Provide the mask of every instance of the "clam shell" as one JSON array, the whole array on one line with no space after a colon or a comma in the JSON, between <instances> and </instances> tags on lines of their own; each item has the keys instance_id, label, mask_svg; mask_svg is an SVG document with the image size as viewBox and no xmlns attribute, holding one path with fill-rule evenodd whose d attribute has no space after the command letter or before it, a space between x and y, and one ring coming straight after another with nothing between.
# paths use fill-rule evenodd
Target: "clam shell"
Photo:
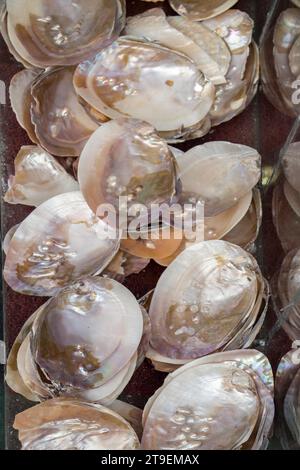
<instances>
[{"instance_id":1,"label":"clam shell","mask_svg":"<svg viewBox=\"0 0 300 470\"><path fill-rule=\"evenodd\" d=\"M164 384L147 403L143 414L144 432L142 442L142 447L148 449L226 449L246 447L257 448L264 446L271 427L274 414L274 407L272 397L273 384L272 371L266 357L256 351L248 351L233 351L229 353L222 353L199 359L181 367L167 377ZM234 404L230 398L230 394L235 392L239 384L249 392L240 396L236 395ZM231 380L231 387L224 387L221 377L225 375L233 376L237 380ZM250 396L251 407L246 410L247 417L240 418L247 407L242 404L243 399L249 400ZM232 416L231 407L235 407L234 421L229 420ZM243 421L247 419L248 427L244 427ZM236 427L239 426L239 433L235 435ZM257 435L252 437L252 432L256 431ZM222 432L224 425L227 433ZM215 410L218 402L218 411Z\"/></svg>"},{"instance_id":2,"label":"clam shell","mask_svg":"<svg viewBox=\"0 0 300 470\"><path fill-rule=\"evenodd\" d=\"M35 132L34 126L31 119L31 103L32 105L31 87L34 81L42 71L35 69L26 70L26 69L15 74L10 82L9 89L9 93L11 105L17 120L21 127L25 129L31 141L38 144L38 139Z\"/></svg>"},{"instance_id":3,"label":"clam shell","mask_svg":"<svg viewBox=\"0 0 300 470\"><path fill-rule=\"evenodd\" d=\"M179 177L182 183L182 191L188 193L195 195L204 202L205 217L217 215L235 205L237 201L250 192L260 179L260 156L257 151L249 147L237 144L233 144L228 142L210 142L205 144L194 147L177 160L179 171Z\"/></svg>"},{"instance_id":4,"label":"clam shell","mask_svg":"<svg viewBox=\"0 0 300 470\"><path fill-rule=\"evenodd\" d=\"M166 202L170 202L176 191L176 174L175 161L172 154L165 141L159 137L152 126L144 122L132 119L119 118L103 125L91 136L84 148L80 157L78 171L78 177L81 190L88 204L95 213L101 204L112 204L118 215L125 215L127 221L128 211L136 205L141 203L149 209L152 204L160 204ZM120 196L127 197L125 209L120 208Z\"/></svg>"},{"instance_id":5,"label":"clam shell","mask_svg":"<svg viewBox=\"0 0 300 470\"><path fill-rule=\"evenodd\" d=\"M171 18L167 18L163 10L157 8L152 10L148 10L143 14L132 17L127 20L126 30L126 34L130 36L145 38L151 41L155 41L171 49L187 55L194 61L207 78L215 84L225 83L225 76L218 63L208 52L209 47L204 47L192 39L195 39L185 33L187 29L189 32L189 26L184 27L180 27L181 23L174 23ZM228 67L229 63L230 54L224 43L227 54L225 59L221 58L222 62L228 58ZM211 35L215 34L210 32Z\"/></svg>"},{"instance_id":6,"label":"clam shell","mask_svg":"<svg viewBox=\"0 0 300 470\"><path fill-rule=\"evenodd\" d=\"M77 92L88 104L112 119L122 116L130 116L150 123L160 132L176 131L180 135L180 129L187 129L200 123L207 115L213 103L214 97L214 87L199 70L195 63L186 56L157 44L125 37L118 40L99 54L92 60L82 63L78 66L74 76L74 85Z\"/></svg>"},{"instance_id":7,"label":"clam shell","mask_svg":"<svg viewBox=\"0 0 300 470\"><path fill-rule=\"evenodd\" d=\"M13 204L20 204L32 206L37 206L55 196L64 193L77 191L79 186L75 179L66 172L66 171L54 157L38 146L22 146L14 161L15 171L15 175L9 177L9 188L4 197L5 202Z\"/></svg>"},{"instance_id":8,"label":"clam shell","mask_svg":"<svg viewBox=\"0 0 300 470\"><path fill-rule=\"evenodd\" d=\"M300 193L295 190L288 182L289 181L284 181L283 188L284 194L287 201L290 206L297 216L300 217Z\"/></svg>"},{"instance_id":9,"label":"clam shell","mask_svg":"<svg viewBox=\"0 0 300 470\"><path fill-rule=\"evenodd\" d=\"M248 319L252 312L258 295L258 279L261 275L254 259L240 248L223 241L209 241L194 245L187 249L176 258L162 275L158 283L153 296L149 312L152 328L151 347L164 356L179 359L191 359L205 355L224 347Z\"/></svg>"},{"instance_id":10,"label":"clam shell","mask_svg":"<svg viewBox=\"0 0 300 470\"><path fill-rule=\"evenodd\" d=\"M205 0L169 0L171 7L180 15L184 16L193 21L198 21L203 20L217 16L229 9L236 4L238 0L211 0L208 2Z\"/></svg>"},{"instance_id":11,"label":"clam shell","mask_svg":"<svg viewBox=\"0 0 300 470\"><path fill-rule=\"evenodd\" d=\"M31 118L35 128L35 132L38 139L42 146L49 152L58 156L79 156L81 151L90 135L98 128L98 124L88 115L84 108L79 102L73 86L73 78L74 68L70 67L51 69L41 74L36 78L31 87L32 100L31 107Z\"/></svg>"},{"instance_id":12,"label":"clam shell","mask_svg":"<svg viewBox=\"0 0 300 470\"><path fill-rule=\"evenodd\" d=\"M10 228L6 234L2 243L2 248L5 255L7 255L7 254L9 247L10 242L14 235L16 231L19 226L19 224L16 224Z\"/></svg>"},{"instance_id":13,"label":"clam shell","mask_svg":"<svg viewBox=\"0 0 300 470\"><path fill-rule=\"evenodd\" d=\"M273 193L273 200L272 204L273 210L273 221L276 228L277 234L279 238L283 248L286 253L298 247L299 247L300 233L300 219L290 206L284 194L283 188L281 184L275 187Z\"/></svg>"},{"instance_id":14,"label":"clam shell","mask_svg":"<svg viewBox=\"0 0 300 470\"><path fill-rule=\"evenodd\" d=\"M285 177L289 184L293 187L295 191L300 192L300 185L299 181L300 171L299 155L300 151L300 142L292 142L288 147L282 160L282 165Z\"/></svg>"},{"instance_id":15,"label":"clam shell","mask_svg":"<svg viewBox=\"0 0 300 470\"><path fill-rule=\"evenodd\" d=\"M21 223L10 242L4 268L4 276L6 281L13 290L30 295L47 296L54 295L66 285L87 275L98 273L106 267L119 249L118 235L115 230L111 229L91 212L79 191L56 196L40 205Z\"/></svg>"},{"instance_id":16,"label":"clam shell","mask_svg":"<svg viewBox=\"0 0 300 470\"><path fill-rule=\"evenodd\" d=\"M73 65L92 56L102 48L105 47L116 39L123 28L125 20L125 0L76 0L75 4L70 0L53 0L49 2L45 0L8 0L6 4L8 13L8 32L10 40L18 54L31 64L38 67L44 68L56 65Z\"/></svg>"},{"instance_id":17,"label":"clam shell","mask_svg":"<svg viewBox=\"0 0 300 470\"><path fill-rule=\"evenodd\" d=\"M139 448L139 441L135 432L128 422L116 412L99 405L87 403L80 401L60 399L52 399L18 414L15 419L14 428L18 431L23 450L135 450Z\"/></svg>"},{"instance_id":18,"label":"clam shell","mask_svg":"<svg viewBox=\"0 0 300 470\"><path fill-rule=\"evenodd\" d=\"M103 272L103 275L111 278L121 282L128 276L132 274L137 274L144 270L148 265L150 263L150 259L146 259L134 256L120 249L111 262L106 268Z\"/></svg>"}]
</instances>

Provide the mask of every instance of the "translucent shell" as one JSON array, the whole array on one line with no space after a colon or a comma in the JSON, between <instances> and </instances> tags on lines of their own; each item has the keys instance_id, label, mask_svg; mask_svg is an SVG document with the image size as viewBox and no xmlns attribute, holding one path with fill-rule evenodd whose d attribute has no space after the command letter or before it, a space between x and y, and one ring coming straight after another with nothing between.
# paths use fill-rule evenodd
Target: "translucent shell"
<instances>
[{"instance_id":1,"label":"translucent shell","mask_svg":"<svg viewBox=\"0 0 300 470\"><path fill-rule=\"evenodd\" d=\"M300 142L294 142L288 146L287 151L286 151L282 161L283 169L285 177L290 185L294 188L294 190L300 193L300 183L299 179L300 175L300 164L299 160L300 146Z\"/></svg>"},{"instance_id":2,"label":"translucent shell","mask_svg":"<svg viewBox=\"0 0 300 470\"><path fill-rule=\"evenodd\" d=\"M40 400L46 397L61 396L82 398L88 401L110 403L119 395L130 379L135 369L138 349L143 342L141 356L146 349L149 335L147 321L144 329L144 320L140 306L128 289L111 279L93 277L84 279L64 289L40 308L24 326L11 351L8 363L7 382L16 392L29 396L28 389L35 400ZM143 328L145 336L142 340Z\"/></svg>"},{"instance_id":3,"label":"translucent shell","mask_svg":"<svg viewBox=\"0 0 300 470\"><path fill-rule=\"evenodd\" d=\"M14 161L15 169L15 175L10 177L8 182L9 188L4 197L5 201L12 204L20 204L32 206L37 206L51 198L57 195L78 190L79 186L75 179L66 172L66 171L54 157L38 146L22 146Z\"/></svg>"},{"instance_id":4,"label":"translucent shell","mask_svg":"<svg viewBox=\"0 0 300 470\"><path fill-rule=\"evenodd\" d=\"M239 247L223 241L207 241L192 246L179 255L169 266L159 280L152 299L149 312L152 328L151 345L154 350L167 357L177 359L193 359L213 352L230 344L233 338L242 337L245 341L244 328L249 332L259 317L262 297L265 287L257 264L253 257Z\"/></svg>"},{"instance_id":5,"label":"translucent shell","mask_svg":"<svg viewBox=\"0 0 300 470\"><path fill-rule=\"evenodd\" d=\"M148 265L151 259L137 257L139 256L132 255L120 249L111 262L106 268L103 272L103 275L122 282L126 277L132 274L137 274L144 270Z\"/></svg>"},{"instance_id":6,"label":"translucent shell","mask_svg":"<svg viewBox=\"0 0 300 470\"><path fill-rule=\"evenodd\" d=\"M200 24L190 23L189 21L178 17L167 17L162 9L156 8L139 15L129 18L126 25L126 35L143 38L158 42L163 45L177 51L185 54L193 60L208 79L217 84L225 82L225 75L228 69L230 61L230 53L224 41L216 34L207 29ZM193 35L194 26L198 27Z\"/></svg>"},{"instance_id":7,"label":"translucent shell","mask_svg":"<svg viewBox=\"0 0 300 470\"><path fill-rule=\"evenodd\" d=\"M31 93L32 97L31 106L31 118L35 129L35 133L40 143L46 150L55 155L60 156L79 156L87 140L94 131L98 128L98 124L89 116L84 108L79 102L73 86L73 78L74 68L71 67L67 68L54 68L41 74L36 78L31 87Z\"/></svg>"},{"instance_id":8,"label":"translucent shell","mask_svg":"<svg viewBox=\"0 0 300 470\"><path fill-rule=\"evenodd\" d=\"M9 90L10 101L17 120L21 127L25 129L31 141L38 144L38 139L36 135L34 126L31 119L31 103L32 105L31 87L34 81L42 71L35 69L30 69L28 70L24 69L14 75L10 83Z\"/></svg>"},{"instance_id":9,"label":"translucent shell","mask_svg":"<svg viewBox=\"0 0 300 470\"><path fill-rule=\"evenodd\" d=\"M186 17L191 20L196 21L204 20L219 15L230 8L236 4L238 0L210 0L209 2L206 0L169 0L171 7L179 14Z\"/></svg>"},{"instance_id":10,"label":"translucent shell","mask_svg":"<svg viewBox=\"0 0 300 470\"><path fill-rule=\"evenodd\" d=\"M127 215L127 208L130 216L130 208L137 204L142 204L148 208L153 204L169 203L176 192L176 173L175 160L165 141L159 137L152 126L144 122L132 119L120 118L103 125L91 136L84 148L80 157L78 171L78 177L81 190L88 204L95 213L101 204L112 204L117 213ZM120 207L120 195L127 198L126 208ZM136 216L135 212L132 216Z\"/></svg>"},{"instance_id":11,"label":"translucent shell","mask_svg":"<svg viewBox=\"0 0 300 470\"><path fill-rule=\"evenodd\" d=\"M125 0L83 0L70 1L53 0L50 2L43 0L7 0L8 20L8 32L9 38L18 55L32 65L43 68L56 65L73 65L92 56L102 48L105 47L116 39L123 28L125 21Z\"/></svg>"},{"instance_id":12,"label":"translucent shell","mask_svg":"<svg viewBox=\"0 0 300 470\"><path fill-rule=\"evenodd\" d=\"M278 236L280 240L284 251L287 253L291 250L299 247L300 233L300 218L294 211L287 200L284 193L282 184L275 186L273 193L273 199L272 203L273 213L273 220L276 230Z\"/></svg>"},{"instance_id":13,"label":"translucent shell","mask_svg":"<svg viewBox=\"0 0 300 470\"><path fill-rule=\"evenodd\" d=\"M118 413L102 406L81 401L58 398L47 401L26 410L16 416L14 424L14 428L18 431L23 450L137 450L140 446L138 437L129 423Z\"/></svg>"},{"instance_id":14,"label":"translucent shell","mask_svg":"<svg viewBox=\"0 0 300 470\"><path fill-rule=\"evenodd\" d=\"M293 102L292 96L295 91L293 84L297 77L297 73L298 68L297 53L297 40L300 35L300 10L296 8L289 8L281 13L278 19L275 27L273 40L274 46L273 52L274 58L274 64L278 83L280 91L285 102L289 103L289 107L298 110L297 106Z\"/></svg>"},{"instance_id":15,"label":"translucent shell","mask_svg":"<svg viewBox=\"0 0 300 470\"><path fill-rule=\"evenodd\" d=\"M287 254L282 264L277 281L277 295L275 295L275 303L277 301L277 314L285 316L282 322L282 326L291 339L295 340L299 339L300 323L299 293L300 285L300 254L299 249L295 249Z\"/></svg>"},{"instance_id":16,"label":"translucent shell","mask_svg":"<svg viewBox=\"0 0 300 470\"><path fill-rule=\"evenodd\" d=\"M184 135L188 129L200 124L208 114L214 99L214 87L199 70L195 63L190 60L187 56L153 43L124 37L116 41L112 45L101 52L94 59L82 63L78 66L74 76L74 85L77 92L88 104L112 119L122 116L130 116L150 123L160 132L172 132Z\"/></svg>"},{"instance_id":17,"label":"translucent shell","mask_svg":"<svg viewBox=\"0 0 300 470\"><path fill-rule=\"evenodd\" d=\"M115 255L119 247L119 237L115 230L111 229L93 214L84 200L80 192L73 192L56 196L40 205L21 223L10 242L4 269L4 276L10 287L18 292L25 294L43 296L51 296L70 283L87 275L94 274L102 271Z\"/></svg>"},{"instance_id":18,"label":"translucent shell","mask_svg":"<svg viewBox=\"0 0 300 470\"><path fill-rule=\"evenodd\" d=\"M281 444L284 449L298 449L300 445L300 425L299 427L300 417L299 413L300 407L299 397L300 395L300 358L299 349L293 349L286 354L281 360L276 373L275 389L277 406L280 418L279 427L278 431Z\"/></svg>"},{"instance_id":19,"label":"translucent shell","mask_svg":"<svg viewBox=\"0 0 300 470\"><path fill-rule=\"evenodd\" d=\"M203 145L196 146L177 159L179 170L179 176L182 183L182 192L193 195L204 202L205 216L207 217L214 216L233 206L255 186L259 180L261 172L260 167L260 156L257 151L249 147L237 144L233 144L228 142L210 142Z\"/></svg>"},{"instance_id":20,"label":"translucent shell","mask_svg":"<svg viewBox=\"0 0 300 470\"><path fill-rule=\"evenodd\" d=\"M167 377L163 385L147 403L143 415L144 431L142 441L142 449L189 450L225 450L258 449L266 447L274 416L274 405L272 396L273 388L272 370L267 358L258 352L249 350L215 354L211 356L199 359L181 367Z\"/></svg>"}]
</instances>

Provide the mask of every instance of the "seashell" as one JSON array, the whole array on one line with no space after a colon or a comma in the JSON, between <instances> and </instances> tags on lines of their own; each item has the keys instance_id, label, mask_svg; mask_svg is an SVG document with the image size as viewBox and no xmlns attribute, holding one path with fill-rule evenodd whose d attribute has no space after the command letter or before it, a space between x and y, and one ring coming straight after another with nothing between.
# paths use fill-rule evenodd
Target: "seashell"
<instances>
[{"instance_id":1,"label":"seashell","mask_svg":"<svg viewBox=\"0 0 300 470\"><path fill-rule=\"evenodd\" d=\"M64 289L55 297L46 302L25 324L11 351L8 362L7 383L16 391L23 394L24 388L29 397L27 388L35 399L41 400L47 397L61 396L81 398L85 400L107 404L113 402L122 391L132 376L137 362L137 351L141 342L140 358L146 352L149 335L149 323L143 316L139 305L129 290L117 282L110 279L93 277L84 279Z\"/></svg>"},{"instance_id":2,"label":"seashell","mask_svg":"<svg viewBox=\"0 0 300 470\"><path fill-rule=\"evenodd\" d=\"M283 188L284 194L286 199L288 203L292 209L296 214L299 218L300 214L300 193L297 192L288 182L289 181L284 181Z\"/></svg>"},{"instance_id":3,"label":"seashell","mask_svg":"<svg viewBox=\"0 0 300 470\"><path fill-rule=\"evenodd\" d=\"M208 2L205 0L169 0L171 7L180 15L184 16L193 21L198 21L203 20L214 17L221 14L236 4L238 0L211 0Z\"/></svg>"},{"instance_id":4,"label":"seashell","mask_svg":"<svg viewBox=\"0 0 300 470\"><path fill-rule=\"evenodd\" d=\"M109 407L109 409L117 413L128 422L130 423L137 435L140 440L142 436L142 410L128 403L119 400L115 400Z\"/></svg>"},{"instance_id":5,"label":"seashell","mask_svg":"<svg viewBox=\"0 0 300 470\"><path fill-rule=\"evenodd\" d=\"M300 246L299 242L300 238L300 219L298 215L293 210L285 197L282 185L278 185L274 188L273 195L273 200L272 204L273 210L273 220L276 230L278 237L285 252L286 253Z\"/></svg>"},{"instance_id":6,"label":"seashell","mask_svg":"<svg viewBox=\"0 0 300 470\"><path fill-rule=\"evenodd\" d=\"M300 253L298 248L293 250L287 254L282 263L277 281L275 280L277 289L275 295L275 288L273 293L276 307L276 312L281 321L282 327L290 338L293 340L299 339L300 323L299 295L300 283Z\"/></svg>"},{"instance_id":7,"label":"seashell","mask_svg":"<svg viewBox=\"0 0 300 470\"><path fill-rule=\"evenodd\" d=\"M124 216L131 218L137 216L135 208L140 204L149 209L152 204L170 203L176 192L176 172L175 161L172 154L165 141L159 137L152 126L141 121L123 118L119 118L102 125L90 138L84 148L80 157L78 171L78 177L81 191L90 207L96 214L102 204L112 205L120 219ZM127 199L124 203L125 207L120 206L120 195ZM146 222L148 225L148 214L146 214ZM110 222L113 226L116 221Z\"/></svg>"},{"instance_id":8,"label":"seashell","mask_svg":"<svg viewBox=\"0 0 300 470\"><path fill-rule=\"evenodd\" d=\"M6 234L2 243L2 248L5 255L7 255L7 254L9 247L10 242L14 235L16 231L19 226L19 224L16 224L10 228Z\"/></svg>"},{"instance_id":9,"label":"seashell","mask_svg":"<svg viewBox=\"0 0 300 470\"><path fill-rule=\"evenodd\" d=\"M27 132L28 136L33 143L38 143L38 139L36 135L34 126L31 119L31 103L32 105L31 87L34 81L42 71L35 69L24 69L14 75L10 83L9 90L10 102L19 124Z\"/></svg>"},{"instance_id":10,"label":"seashell","mask_svg":"<svg viewBox=\"0 0 300 470\"><path fill-rule=\"evenodd\" d=\"M184 55L157 44L142 40L123 37L101 52L93 59L82 63L77 67L74 77L74 85L78 95L94 108L112 119L123 116L128 116L148 122L154 126L159 132L170 132L183 135L187 134L194 126L199 125L207 115L212 105L214 98L214 85L204 77L194 62Z\"/></svg>"},{"instance_id":11,"label":"seashell","mask_svg":"<svg viewBox=\"0 0 300 470\"><path fill-rule=\"evenodd\" d=\"M290 186L296 191L300 193L300 182L299 184L300 166L299 160L298 158L300 150L300 142L292 142L288 147L282 159L282 166L284 175Z\"/></svg>"},{"instance_id":12,"label":"seashell","mask_svg":"<svg viewBox=\"0 0 300 470\"><path fill-rule=\"evenodd\" d=\"M300 7L300 0L291 0L293 4L299 7Z\"/></svg>"},{"instance_id":13,"label":"seashell","mask_svg":"<svg viewBox=\"0 0 300 470\"><path fill-rule=\"evenodd\" d=\"M93 214L84 200L80 192L73 192L56 196L45 202L38 207L21 223L10 242L4 268L4 277L9 286L16 291L24 294L42 296L51 296L70 283L87 275L99 273L106 267L119 249L119 236L115 229L110 228Z\"/></svg>"},{"instance_id":14,"label":"seashell","mask_svg":"<svg viewBox=\"0 0 300 470\"><path fill-rule=\"evenodd\" d=\"M223 240L240 246L246 250L250 250L258 237L262 222L262 202L260 192L256 187L253 191L253 198L249 209L245 215L238 224L233 227L223 238Z\"/></svg>"},{"instance_id":15,"label":"seashell","mask_svg":"<svg viewBox=\"0 0 300 470\"><path fill-rule=\"evenodd\" d=\"M165 358L191 360L223 349L233 342L241 342L241 347L248 341L248 337L261 314L266 315L261 310L266 284L256 262L252 256L241 248L227 242L214 240L193 245L181 253L168 267L159 280L153 295L149 311L152 331L151 340L151 345L153 349Z\"/></svg>"},{"instance_id":16,"label":"seashell","mask_svg":"<svg viewBox=\"0 0 300 470\"><path fill-rule=\"evenodd\" d=\"M10 176L8 184L9 188L4 197L5 202L13 204L20 204L32 206L37 206L51 198L62 193L73 192L79 189L79 185L73 177L66 172L66 171L54 157L38 146L22 146L15 159L15 176Z\"/></svg>"},{"instance_id":17,"label":"seashell","mask_svg":"<svg viewBox=\"0 0 300 470\"><path fill-rule=\"evenodd\" d=\"M238 144L234 144L227 142L210 142L205 144L194 147L177 160L179 171L179 177L181 181L183 193L191 194L204 202L205 214L206 217L214 216L232 207L256 185L260 178L260 157L256 150L249 147Z\"/></svg>"},{"instance_id":18,"label":"seashell","mask_svg":"<svg viewBox=\"0 0 300 470\"><path fill-rule=\"evenodd\" d=\"M97 404L87 403L83 401L69 400L62 398L56 398L30 408L18 414L15 419L14 428L18 431L23 450L137 450L140 446L138 438L133 428L120 414Z\"/></svg>"},{"instance_id":19,"label":"seashell","mask_svg":"<svg viewBox=\"0 0 300 470\"><path fill-rule=\"evenodd\" d=\"M57 65L74 65L90 57L116 39L124 26L125 20L125 0L76 0L76 4L70 0L62 2L58 0L48 2L44 0L33 1L21 0L7 0L6 4L8 13L7 22L8 35L14 49L23 60L37 67L44 68Z\"/></svg>"},{"instance_id":20,"label":"seashell","mask_svg":"<svg viewBox=\"0 0 300 470\"><path fill-rule=\"evenodd\" d=\"M300 444L299 409L300 375L299 373L300 369L299 352L297 349L293 349L282 357L276 373L275 388L278 413L280 418L279 423L279 436L282 447L286 450L299 449Z\"/></svg>"},{"instance_id":21,"label":"seashell","mask_svg":"<svg viewBox=\"0 0 300 470\"><path fill-rule=\"evenodd\" d=\"M144 432L141 445L143 449L162 450L226 450L259 449L266 448L274 417L273 388L272 369L266 357L257 351L252 350L246 351L234 351L216 354L190 362L168 375L163 385L147 403L143 415Z\"/></svg>"},{"instance_id":22,"label":"seashell","mask_svg":"<svg viewBox=\"0 0 300 470\"><path fill-rule=\"evenodd\" d=\"M220 48L219 42L222 42L224 46L222 50L225 57L220 56L219 61L225 64L225 70L221 70L218 61L206 51L210 48L206 43L203 48L204 39L196 41L195 38L186 34L186 30L190 31L189 26L190 22L187 21L188 25L184 25L180 22L174 21L175 17L167 18L164 12L161 8L155 8L139 15L129 18L126 25L126 35L131 36L138 37L157 42L171 49L185 54L192 59L207 78L214 84L225 83L225 74L229 66L230 58L230 53L223 40L216 35L205 28L207 36L213 36L215 44L210 47ZM202 29L200 25L201 32L198 32L197 38L201 36ZM184 18L177 18L184 22Z\"/></svg>"},{"instance_id":23,"label":"seashell","mask_svg":"<svg viewBox=\"0 0 300 470\"><path fill-rule=\"evenodd\" d=\"M88 115L84 108L79 102L73 86L73 78L74 68L70 67L50 69L41 74L36 78L31 87L31 93L32 97L31 106L31 118L35 129L35 133L40 143L48 152L58 156L79 156L87 140L94 131L98 128L98 124Z\"/></svg>"}]
</instances>

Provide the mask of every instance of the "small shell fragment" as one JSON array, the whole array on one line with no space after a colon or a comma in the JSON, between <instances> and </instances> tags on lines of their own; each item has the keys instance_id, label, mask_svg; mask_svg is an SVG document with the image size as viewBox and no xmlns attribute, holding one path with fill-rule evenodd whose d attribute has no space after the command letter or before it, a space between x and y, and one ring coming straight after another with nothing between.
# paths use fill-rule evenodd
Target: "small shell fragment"
<instances>
[{"instance_id":1,"label":"small shell fragment","mask_svg":"<svg viewBox=\"0 0 300 470\"><path fill-rule=\"evenodd\" d=\"M10 177L8 182L9 188L4 197L5 202L12 204L20 204L32 206L37 206L51 198L57 195L78 190L79 186L75 179L70 175L66 171L55 158L39 146L22 146L14 161L15 169L15 175Z\"/></svg>"}]
</instances>

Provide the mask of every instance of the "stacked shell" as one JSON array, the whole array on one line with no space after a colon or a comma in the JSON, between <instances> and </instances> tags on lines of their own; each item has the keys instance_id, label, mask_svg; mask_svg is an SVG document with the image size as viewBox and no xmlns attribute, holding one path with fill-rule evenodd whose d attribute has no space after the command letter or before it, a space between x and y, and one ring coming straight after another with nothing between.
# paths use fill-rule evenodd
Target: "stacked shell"
<instances>
[{"instance_id":1,"label":"stacked shell","mask_svg":"<svg viewBox=\"0 0 300 470\"><path fill-rule=\"evenodd\" d=\"M279 109L283 113L296 117L299 113L299 85L300 69L299 65L300 43L300 8L289 8L281 13L278 18L274 27L267 32L266 36L261 48L261 62L263 89L266 95L273 105Z\"/></svg>"},{"instance_id":2,"label":"stacked shell","mask_svg":"<svg viewBox=\"0 0 300 470\"><path fill-rule=\"evenodd\" d=\"M282 164L283 176L274 190L273 197L273 219L275 227L283 248L286 253L299 247L300 227L300 186L299 182L300 172L299 160L300 142L294 142L288 146L282 160Z\"/></svg>"},{"instance_id":3,"label":"stacked shell","mask_svg":"<svg viewBox=\"0 0 300 470\"><path fill-rule=\"evenodd\" d=\"M214 354L210 356L191 362L168 375L162 387L150 398L143 412L143 430L142 448L156 450L222 450L263 449L267 447L274 414L273 391L273 377L271 367L266 357L262 354L253 350L248 350Z\"/></svg>"},{"instance_id":4,"label":"stacked shell","mask_svg":"<svg viewBox=\"0 0 300 470\"><path fill-rule=\"evenodd\" d=\"M224 241L207 241L189 247L174 260L161 276L153 293L149 309L151 328L150 348L146 355L150 359L157 370L169 372L195 359L216 352L249 347L259 332L265 318L268 296L268 287L254 258L240 247Z\"/></svg>"},{"instance_id":5,"label":"stacked shell","mask_svg":"<svg viewBox=\"0 0 300 470\"><path fill-rule=\"evenodd\" d=\"M111 279L96 277L88 277L61 290L58 295L49 300L36 311L26 322L17 338L8 358L6 381L12 389L33 401L40 401L54 397L74 398L93 403L110 404L118 397L128 383L136 368L143 360L148 341L148 323L143 318L142 310L132 293L122 285Z\"/></svg>"},{"instance_id":6,"label":"stacked shell","mask_svg":"<svg viewBox=\"0 0 300 470\"><path fill-rule=\"evenodd\" d=\"M288 352L281 360L276 373L275 388L275 395L277 407L279 414L278 427L277 431L282 445L285 450L300 449L300 353L296 345L296 348Z\"/></svg>"}]
</instances>

